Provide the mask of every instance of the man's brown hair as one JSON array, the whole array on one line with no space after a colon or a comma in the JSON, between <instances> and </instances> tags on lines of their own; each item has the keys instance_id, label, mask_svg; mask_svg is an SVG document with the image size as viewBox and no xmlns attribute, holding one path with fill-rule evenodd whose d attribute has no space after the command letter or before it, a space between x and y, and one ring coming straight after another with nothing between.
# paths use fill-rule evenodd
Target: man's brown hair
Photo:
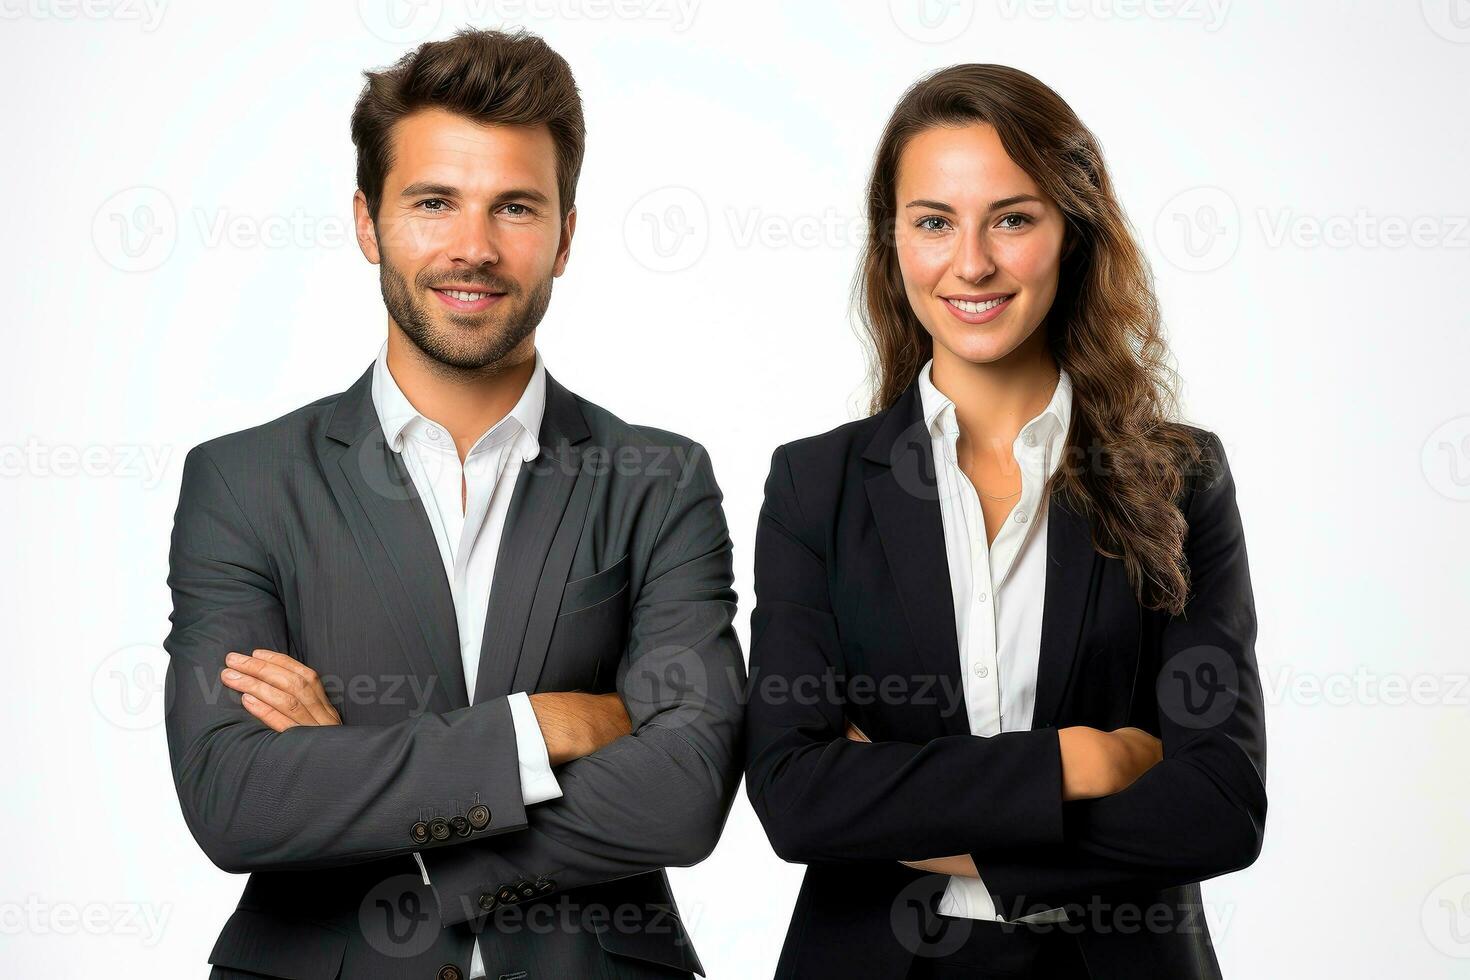
<instances>
[{"instance_id":1,"label":"man's brown hair","mask_svg":"<svg viewBox=\"0 0 1470 980\"><path fill-rule=\"evenodd\" d=\"M439 109L463 115L481 123L548 127L556 149L558 194L562 221L572 209L584 152L585 128L580 96L568 63L539 37L521 30L507 32L464 28L447 40L426 42L384 71L364 71L367 80L352 113L351 134L357 153L357 185L366 197L369 214L376 220L386 178L393 161L392 127L402 117L423 109Z\"/></svg>"}]
</instances>

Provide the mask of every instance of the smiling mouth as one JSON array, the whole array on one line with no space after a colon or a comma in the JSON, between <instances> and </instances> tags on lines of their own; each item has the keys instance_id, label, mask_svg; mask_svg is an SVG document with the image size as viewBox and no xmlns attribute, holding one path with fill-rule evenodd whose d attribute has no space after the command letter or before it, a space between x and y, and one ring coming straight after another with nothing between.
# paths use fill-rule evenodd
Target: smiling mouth
<instances>
[{"instance_id":1,"label":"smiling mouth","mask_svg":"<svg viewBox=\"0 0 1470 980\"><path fill-rule=\"evenodd\" d=\"M500 293L488 291L473 292L469 291L448 289L436 289L434 291L458 300L462 302L473 302L495 296L504 295Z\"/></svg>"},{"instance_id":2,"label":"smiling mouth","mask_svg":"<svg viewBox=\"0 0 1470 980\"><path fill-rule=\"evenodd\" d=\"M430 287L441 303L451 311L470 314L481 312L489 309L506 298L507 293L483 290L467 290Z\"/></svg>"},{"instance_id":3,"label":"smiling mouth","mask_svg":"<svg viewBox=\"0 0 1470 980\"><path fill-rule=\"evenodd\" d=\"M945 297L945 301L963 312L971 314L983 313L1000 306L1007 302L1013 294L1009 294L981 302Z\"/></svg>"}]
</instances>

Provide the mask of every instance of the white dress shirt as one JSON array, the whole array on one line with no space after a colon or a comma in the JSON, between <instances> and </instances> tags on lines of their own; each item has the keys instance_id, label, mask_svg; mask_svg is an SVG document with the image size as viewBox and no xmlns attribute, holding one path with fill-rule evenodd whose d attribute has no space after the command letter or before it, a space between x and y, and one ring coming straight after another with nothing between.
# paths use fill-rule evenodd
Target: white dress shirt
<instances>
[{"instance_id":1,"label":"white dress shirt","mask_svg":"<svg viewBox=\"0 0 1470 980\"><path fill-rule=\"evenodd\" d=\"M429 518L451 590L456 615L466 690L473 703L484 628L500 541L510 501L522 463L535 459L540 451L539 434L545 406L546 376L539 350L531 380L510 412L478 438L461 463L453 438L443 426L419 413L404 395L388 368L386 340L379 352L372 379L372 399L389 448L401 456ZM516 692L508 696L517 748L522 798L527 806L563 795L549 763L548 751L526 692ZM473 951L470 979L486 976L477 936ZM425 885L429 876L418 852L414 853Z\"/></svg>"},{"instance_id":2,"label":"white dress shirt","mask_svg":"<svg viewBox=\"0 0 1470 980\"><path fill-rule=\"evenodd\" d=\"M976 736L1031 729L1039 660L1046 568L1047 510L1043 486L1062 460L1071 413L1071 379L1063 367L1053 395L1042 412L1022 427L1011 447L1021 475L1021 493L992 541L988 543L984 515L975 488L957 462L956 447L959 432L954 403L933 385L931 359L921 370L918 380L924 419L932 443L955 616L961 675L970 730ZM982 879L952 875L938 908L939 914L1003 922ZM1048 909L1016 921L1058 921L1066 913Z\"/></svg>"}]
</instances>

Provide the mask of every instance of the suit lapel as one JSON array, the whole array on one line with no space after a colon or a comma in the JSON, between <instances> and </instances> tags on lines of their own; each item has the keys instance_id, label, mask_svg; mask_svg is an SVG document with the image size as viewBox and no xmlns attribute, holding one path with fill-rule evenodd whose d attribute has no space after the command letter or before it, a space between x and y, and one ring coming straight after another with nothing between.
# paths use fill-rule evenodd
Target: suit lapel
<instances>
[{"instance_id":1,"label":"suit lapel","mask_svg":"<svg viewBox=\"0 0 1470 980\"><path fill-rule=\"evenodd\" d=\"M576 398L547 374L546 409L540 434L541 454L520 469L501 538L482 640L474 702L518 691L533 689L539 676L590 499L592 477L583 471L585 457L580 444L588 437L588 430Z\"/></svg>"},{"instance_id":2,"label":"suit lapel","mask_svg":"<svg viewBox=\"0 0 1470 980\"><path fill-rule=\"evenodd\" d=\"M372 366L367 372L340 398L327 428L327 437L346 448L323 456L323 472L352 533L406 655L420 677L438 677L437 688L448 702L440 711L468 704L451 591L422 501L401 459L387 444L371 398Z\"/></svg>"},{"instance_id":3,"label":"suit lapel","mask_svg":"<svg viewBox=\"0 0 1470 980\"><path fill-rule=\"evenodd\" d=\"M1092 546L1089 523L1079 508L1066 495L1053 493L1048 502L1047 551L1042 631L1032 729L1052 726L1060 708L1076 653L1086 608L1096 583L1101 556Z\"/></svg>"},{"instance_id":4,"label":"suit lapel","mask_svg":"<svg viewBox=\"0 0 1470 980\"><path fill-rule=\"evenodd\" d=\"M880 538L924 672L937 679L939 692L962 691L954 609L932 447L923 419L916 382L888 409L882 423L864 453L864 459L879 465L878 471L866 479L865 486ZM964 711L946 712L941 720L948 734L967 734L970 728ZM948 703L949 698L941 697L938 703Z\"/></svg>"}]
</instances>

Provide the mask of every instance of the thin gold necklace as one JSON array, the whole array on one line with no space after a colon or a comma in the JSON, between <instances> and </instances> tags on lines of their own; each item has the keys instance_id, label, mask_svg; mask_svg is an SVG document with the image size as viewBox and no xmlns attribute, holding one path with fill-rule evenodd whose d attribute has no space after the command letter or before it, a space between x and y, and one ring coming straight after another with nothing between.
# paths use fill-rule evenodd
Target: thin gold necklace
<instances>
[{"instance_id":1,"label":"thin gold necklace","mask_svg":"<svg viewBox=\"0 0 1470 980\"><path fill-rule=\"evenodd\" d=\"M1004 500L1015 496L1021 493L1020 489L1008 495L1000 496L989 494L979 489L977 485L975 488L980 495L994 500ZM973 481L971 481L973 487L974 486Z\"/></svg>"}]
</instances>

